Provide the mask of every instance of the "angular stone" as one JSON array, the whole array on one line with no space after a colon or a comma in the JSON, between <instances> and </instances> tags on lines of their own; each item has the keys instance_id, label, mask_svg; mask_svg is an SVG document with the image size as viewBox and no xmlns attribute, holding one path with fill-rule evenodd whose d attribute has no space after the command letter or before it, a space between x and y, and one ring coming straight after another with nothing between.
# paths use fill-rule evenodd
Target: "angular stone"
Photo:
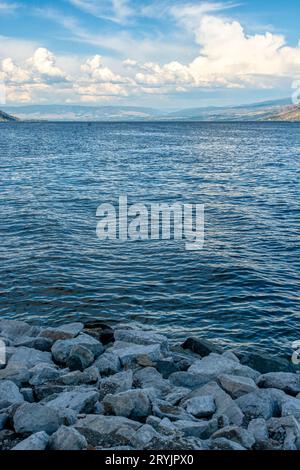
<instances>
[{"instance_id":1,"label":"angular stone","mask_svg":"<svg viewBox=\"0 0 300 470\"><path fill-rule=\"evenodd\" d=\"M35 349L31 348L23 347L19 347L16 351L10 358L8 362L8 366L17 365L18 367L22 366L26 368L30 369L37 365L41 363L49 364L53 364L51 353L39 351Z\"/></svg>"},{"instance_id":2,"label":"angular stone","mask_svg":"<svg viewBox=\"0 0 300 470\"><path fill-rule=\"evenodd\" d=\"M110 394L114 394L126 391L132 388L133 380L133 374L131 370L118 373L110 377L105 378L101 380L99 385L100 399L103 399L106 395Z\"/></svg>"},{"instance_id":3,"label":"angular stone","mask_svg":"<svg viewBox=\"0 0 300 470\"><path fill-rule=\"evenodd\" d=\"M155 363L155 367L158 372L162 374L163 379L168 379L171 374L177 372L179 372L181 369L179 365L175 363L172 359L163 359L165 360L160 360Z\"/></svg>"},{"instance_id":4,"label":"angular stone","mask_svg":"<svg viewBox=\"0 0 300 470\"><path fill-rule=\"evenodd\" d=\"M268 433L271 441L276 443L276 448L286 450L300 450L300 425L299 421L292 416L286 416L279 418L271 418L267 423L268 429Z\"/></svg>"},{"instance_id":5,"label":"angular stone","mask_svg":"<svg viewBox=\"0 0 300 470\"><path fill-rule=\"evenodd\" d=\"M245 448L236 442L230 440L226 438L217 438L212 440L211 449L213 450L238 451L242 451L247 449Z\"/></svg>"},{"instance_id":6,"label":"angular stone","mask_svg":"<svg viewBox=\"0 0 300 470\"><path fill-rule=\"evenodd\" d=\"M248 426L248 430L253 436L255 440L254 449L257 450L262 450L267 449L268 445L269 437L267 425L266 421L262 418L258 418L251 421L250 422Z\"/></svg>"},{"instance_id":7,"label":"angular stone","mask_svg":"<svg viewBox=\"0 0 300 470\"><path fill-rule=\"evenodd\" d=\"M12 448L13 451L42 451L46 449L49 440L49 436L46 432L42 431L33 434Z\"/></svg>"},{"instance_id":8,"label":"angular stone","mask_svg":"<svg viewBox=\"0 0 300 470\"><path fill-rule=\"evenodd\" d=\"M90 350L85 347L81 345L74 345L71 350L66 362L67 365L71 371L77 370L82 371L88 368L94 361L94 355Z\"/></svg>"},{"instance_id":9,"label":"angular stone","mask_svg":"<svg viewBox=\"0 0 300 470\"><path fill-rule=\"evenodd\" d=\"M284 394L278 390L272 389L258 389L258 391L247 394L242 396L236 400L236 402L245 415L248 421L250 421L256 418L262 418L266 420L272 417L280 416L281 402L282 397L283 398Z\"/></svg>"},{"instance_id":10,"label":"angular stone","mask_svg":"<svg viewBox=\"0 0 300 470\"><path fill-rule=\"evenodd\" d=\"M190 436L195 437L201 439L209 439L212 434L218 430L218 423L217 419L212 419L208 421L202 421L196 422L179 420L174 422L174 424L178 429L180 431L186 436Z\"/></svg>"},{"instance_id":11,"label":"angular stone","mask_svg":"<svg viewBox=\"0 0 300 470\"><path fill-rule=\"evenodd\" d=\"M182 407L170 405L168 402L161 400L155 399L157 400L153 400L152 405L153 415L154 415L162 419L164 418L168 418L172 421L179 420L187 420L196 421L196 419L190 414L185 411Z\"/></svg>"},{"instance_id":12,"label":"angular stone","mask_svg":"<svg viewBox=\"0 0 300 470\"><path fill-rule=\"evenodd\" d=\"M36 433L44 430L47 434L51 434L57 430L60 424L59 420L59 416L56 410L50 408L41 404L33 403L25 403L19 407L14 415L13 421L15 431L20 434L32 433Z\"/></svg>"},{"instance_id":13,"label":"angular stone","mask_svg":"<svg viewBox=\"0 0 300 470\"><path fill-rule=\"evenodd\" d=\"M175 406L179 404L181 400L185 398L190 392L190 389L182 387L173 387L173 391L165 397L165 401Z\"/></svg>"},{"instance_id":14,"label":"angular stone","mask_svg":"<svg viewBox=\"0 0 300 470\"><path fill-rule=\"evenodd\" d=\"M35 335L32 333L38 333L38 328L32 326L22 321L14 320L1 320L0 323L0 330L1 336L4 336L10 338L14 340L18 338L18 337Z\"/></svg>"},{"instance_id":15,"label":"angular stone","mask_svg":"<svg viewBox=\"0 0 300 470\"><path fill-rule=\"evenodd\" d=\"M66 363L71 351L73 346L79 345L89 349L92 354L96 357L100 355L104 350L104 349L100 342L88 335L84 334L80 334L80 335L74 338L65 340L60 340L56 341L52 347L52 353L54 360L58 363Z\"/></svg>"},{"instance_id":16,"label":"angular stone","mask_svg":"<svg viewBox=\"0 0 300 470\"><path fill-rule=\"evenodd\" d=\"M101 376L113 375L121 370L121 363L119 358L118 355L108 351L107 351L100 355L96 360L93 365L98 369Z\"/></svg>"},{"instance_id":17,"label":"angular stone","mask_svg":"<svg viewBox=\"0 0 300 470\"><path fill-rule=\"evenodd\" d=\"M225 374L221 374L218 378L219 383L226 392L229 393L232 398L236 399L245 394L257 391L257 387L253 379L246 377L231 375Z\"/></svg>"},{"instance_id":18,"label":"angular stone","mask_svg":"<svg viewBox=\"0 0 300 470\"><path fill-rule=\"evenodd\" d=\"M5 413L0 413L0 431L2 431L4 429L9 418L9 415Z\"/></svg>"},{"instance_id":19,"label":"angular stone","mask_svg":"<svg viewBox=\"0 0 300 470\"><path fill-rule=\"evenodd\" d=\"M169 376L169 380L174 386L179 387L183 387L192 389L196 389L206 384L209 380L206 376L197 375L193 373L182 371L181 372L177 372L173 373Z\"/></svg>"},{"instance_id":20,"label":"angular stone","mask_svg":"<svg viewBox=\"0 0 300 470\"><path fill-rule=\"evenodd\" d=\"M203 442L199 439L192 437L182 437L180 433L176 434L178 435L172 436L165 436L161 435L157 438L154 437L149 443L145 445L145 450L160 450L160 451L164 450L168 451L179 450L203 450Z\"/></svg>"},{"instance_id":21,"label":"angular stone","mask_svg":"<svg viewBox=\"0 0 300 470\"><path fill-rule=\"evenodd\" d=\"M29 383L34 386L42 385L50 381L56 380L61 374L61 372L54 367L50 365L44 364L38 364L30 370L31 376Z\"/></svg>"},{"instance_id":22,"label":"angular stone","mask_svg":"<svg viewBox=\"0 0 300 470\"><path fill-rule=\"evenodd\" d=\"M191 414L197 418L207 418L213 415L216 410L216 406L213 397L208 395L199 396L191 398L184 402L184 407L187 412Z\"/></svg>"},{"instance_id":23,"label":"angular stone","mask_svg":"<svg viewBox=\"0 0 300 470\"><path fill-rule=\"evenodd\" d=\"M58 409L62 410L66 410L70 409L78 413L91 413L93 410L95 405L98 400L99 396L98 392L94 390L86 389L83 388L72 391L60 393L55 399L47 401L46 405L50 408Z\"/></svg>"},{"instance_id":24,"label":"angular stone","mask_svg":"<svg viewBox=\"0 0 300 470\"><path fill-rule=\"evenodd\" d=\"M35 402L33 390L30 388L23 388L19 390L21 392L23 396L25 401L31 403Z\"/></svg>"},{"instance_id":25,"label":"angular stone","mask_svg":"<svg viewBox=\"0 0 300 470\"><path fill-rule=\"evenodd\" d=\"M151 406L149 398L145 390L141 389L133 389L113 395L106 395L103 401L103 403L106 414L113 414L117 416L122 416L127 418L136 419L144 418L151 414Z\"/></svg>"},{"instance_id":26,"label":"angular stone","mask_svg":"<svg viewBox=\"0 0 300 470\"><path fill-rule=\"evenodd\" d=\"M0 410L8 407L14 404L19 404L24 402L24 398L22 394L20 393L19 389L14 382L7 380L5 381L0 381Z\"/></svg>"},{"instance_id":27,"label":"angular stone","mask_svg":"<svg viewBox=\"0 0 300 470\"><path fill-rule=\"evenodd\" d=\"M216 380L220 375L225 374L237 375L242 376L249 377L255 380L258 378L259 374L255 371L246 366L243 366L237 362L217 354L211 353L211 354L196 362L188 369L188 372L205 378L207 383L212 380Z\"/></svg>"},{"instance_id":28,"label":"angular stone","mask_svg":"<svg viewBox=\"0 0 300 470\"><path fill-rule=\"evenodd\" d=\"M147 367L137 371L134 375L134 385L139 388L154 388L158 395L163 395L172 391L172 387L169 381L165 380L162 376L155 368L151 367Z\"/></svg>"},{"instance_id":29,"label":"angular stone","mask_svg":"<svg viewBox=\"0 0 300 470\"><path fill-rule=\"evenodd\" d=\"M48 448L51 450L61 450L70 451L83 450L87 448L88 446L87 442L84 436L77 431L76 429L64 426L61 426L50 438Z\"/></svg>"},{"instance_id":30,"label":"angular stone","mask_svg":"<svg viewBox=\"0 0 300 470\"><path fill-rule=\"evenodd\" d=\"M92 384L96 384L100 379L100 375L98 369L93 366L86 369L83 372L77 371L70 372L66 374L61 375L56 381L56 383L60 384L71 385Z\"/></svg>"},{"instance_id":31,"label":"angular stone","mask_svg":"<svg viewBox=\"0 0 300 470\"><path fill-rule=\"evenodd\" d=\"M77 322L74 323L70 323L65 325L62 325L56 328L51 328L51 327L44 329L41 331L39 336L43 337L48 338L54 342L58 340L70 339L75 337L79 335L85 326L81 323Z\"/></svg>"},{"instance_id":32,"label":"angular stone","mask_svg":"<svg viewBox=\"0 0 300 470\"><path fill-rule=\"evenodd\" d=\"M144 449L146 445L150 444L153 439L158 438L159 438L159 434L155 430L153 427L148 424L144 424L135 432L131 439L131 443L134 448L139 449Z\"/></svg>"},{"instance_id":33,"label":"angular stone","mask_svg":"<svg viewBox=\"0 0 300 470\"><path fill-rule=\"evenodd\" d=\"M283 417L288 416L292 416L299 420L300 420L300 400L296 398L290 397L289 397L283 401L282 406L282 415Z\"/></svg>"},{"instance_id":34,"label":"angular stone","mask_svg":"<svg viewBox=\"0 0 300 470\"><path fill-rule=\"evenodd\" d=\"M255 440L252 434L248 431L247 430L237 426L228 426L217 431L212 435L212 439L223 438L236 442L245 448L250 449L251 449L255 442Z\"/></svg>"},{"instance_id":35,"label":"angular stone","mask_svg":"<svg viewBox=\"0 0 300 470\"><path fill-rule=\"evenodd\" d=\"M135 432L141 427L141 423L122 417L95 415L89 415L84 418L80 419L76 422L75 427L82 435L84 435L89 445L96 447L97 446L108 448L120 445L130 445Z\"/></svg>"},{"instance_id":36,"label":"angular stone","mask_svg":"<svg viewBox=\"0 0 300 470\"><path fill-rule=\"evenodd\" d=\"M118 329L114 331L114 336L116 341L121 341L129 343L134 343L134 344L147 346L152 345L160 345L161 351L165 354L167 353L169 348L168 344L168 340L165 336L151 332L136 329L134 330Z\"/></svg>"},{"instance_id":37,"label":"angular stone","mask_svg":"<svg viewBox=\"0 0 300 470\"><path fill-rule=\"evenodd\" d=\"M120 342L116 342L113 348L110 349L110 352L117 354L120 360L122 366L132 366L143 361L143 364L152 364L156 362L162 358L161 349L159 344L147 345L148 346Z\"/></svg>"},{"instance_id":38,"label":"angular stone","mask_svg":"<svg viewBox=\"0 0 300 470\"><path fill-rule=\"evenodd\" d=\"M83 332L92 336L98 340L104 345L107 345L114 342L114 332L112 328L108 325L105 324L100 321L92 321L94 322L90 322L86 323Z\"/></svg>"},{"instance_id":39,"label":"angular stone","mask_svg":"<svg viewBox=\"0 0 300 470\"><path fill-rule=\"evenodd\" d=\"M188 337L182 345L183 350L184 349L188 349L202 357L208 356L211 352L212 353L222 354L223 350L223 348L215 343L203 338L192 337Z\"/></svg>"},{"instance_id":40,"label":"angular stone","mask_svg":"<svg viewBox=\"0 0 300 470\"><path fill-rule=\"evenodd\" d=\"M274 388L279 389L283 391L288 394L295 396L300 392L300 375L291 373L283 372L272 372L260 376L257 382L257 385L262 388Z\"/></svg>"},{"instance_id":41,"label":"angular stone","mask_svg":"<svg viewBox=\"0 0 300 470\"><path fill-rule=\"evenodd\" d=\"M0 370L0 381L3 380L9 380L15 383L19 387L23 384L25 384L29 382L30 376L29 370L23 365L13 364L8 366L4 369Z\"/></svg>"},{"instance_id":42,"label":"angular stone","mask_svg":"<svg viewBox=\"0 0 300 470\"><path fill-rule=\"evenodd\" d=\"M36 337L37 338L27 337L23 337L13 343L17 347L18 347L22 346L35 349L42 351L47 351L47 352L51 351L52 341L46 338Z\"/></svg>"}]
</instances>

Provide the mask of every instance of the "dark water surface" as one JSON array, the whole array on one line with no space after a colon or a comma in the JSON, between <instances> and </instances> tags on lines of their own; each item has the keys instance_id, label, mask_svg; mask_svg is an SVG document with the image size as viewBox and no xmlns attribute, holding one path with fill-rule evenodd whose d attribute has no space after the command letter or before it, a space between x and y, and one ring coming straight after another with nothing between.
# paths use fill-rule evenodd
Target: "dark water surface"
<instances>
[{"instance_id":1,"label":"dark water surface","mask_svg":"<svg viewBox=\"0 0 300 470\"><path fill-rule=\"evenodd\" d=\"M17 123L0 125L1 204L0 285L0 317L36 320L57 324L67 320L103 319L142 324L182 338L188 335L197 334L235 345L252 346L279 353L288 351L293 340L300 340L299 292L300 288L299 208L300 190L300 123L92 123ZM103 242L96 238L96 208L103 202L117 203L120 194L127 194L130 202L188 202L205 204L205 247L199 252L186 252L182 241Z\"/></svg>"}]
</instances>

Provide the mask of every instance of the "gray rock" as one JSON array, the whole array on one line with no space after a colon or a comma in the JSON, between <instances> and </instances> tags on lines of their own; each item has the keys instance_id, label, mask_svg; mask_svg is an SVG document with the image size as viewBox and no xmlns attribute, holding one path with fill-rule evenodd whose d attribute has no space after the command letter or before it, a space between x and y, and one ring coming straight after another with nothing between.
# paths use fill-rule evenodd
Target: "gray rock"
<instances>
[{"instance_id":1,"label":"gray rock","mask_svg":"<svg viewBox=\"0 0 300 470\"><path fill-rule=\"evenodd\" d=\"M258 378L259 374L255 371L246 366L244 366L233 360L223 356L217 354L211 353L211 354L196 362L188 369L188 372L202 377L206 379L206 382L217 379L220 375L225 374L237 375L251 378L255 380Z\"/></svg>"},{"instance_id":2,"label":"gray rock","mask_svg":"<svg viewBox=\"0 0 300 470\"><path fill-rule=\"evenodd\" d=\"M9 418L9 415L5 413L0 413L0 431L2 431L5 427Z\"/></svg>"},{"instance_id":3,"label":"gray rock","mask_svg":"<svg viewBox=\"0 0 300 470\"><path fill-rule=\"evenodd\" d=\"M100 379L100 375L98 369L93 366L86 369L83 372L77 371L70 372L62 375L55 382L59 384L70 385L93 384L97 384Z\"/></svg>"},{"instance_id":4,"label":"gray rock","mask_svg":"<svg viewBox=\"0 0 300 470\"><path fill-rule=\"evenodd\" d=\"M41 363L49 364L53 364L51 354L52 353L39 351L35 349L31 348L23 347L19 347L16 351L10 358L8 362L8 366L17 365L18 367L22 366L25 368L30 369L37 365Z\"/></svg>"},{"instance_id":5,"label":"gray rock","mask_svg":"<svg viewBox=\"0 0 300 470\"><path fill-rule=\"evenodd\" d=\"M59 416L56 410L50 408L41 404L33 403L25 403L19 407L14 415L13 422L15 431L20 434L32 433L36 433L44 430L47 434L51 434L58 429L60 424L59 420Z\"/></svg>"},{"instance_id":6,"label":"gray rock","mask_svg":"<svg viewBox=\"0 0 300 470\"><path fill-rule=\"evenodd\" d=\"M212 434L218 430L218 423L217 419L212 419L208 421L200 421L196 422L179 420L174 422L174 425L186 436L190 436L195 437L201 439L209 439Z\"/></svg>"},{"instance_id":7,"label":"gray rock","mask_svg":"<svg viewBox=\"0 0 300 470\"><path fill-rule=\"evenodd\" d=\"M283 401L282 406L282 415L283 417L288 416L293 416L297 419L300 420L300 400L296 398L290 397L289 397Z\"/></svg>"},{"instance_id":8,"label":"gray rock","mask_svg":"<svg viewBox=\"0 0 300 470\"><path fill-rule=\"evenodd\" d=\"M224 390L229 393L232 398L236 399L245 394L257 391L257 387L253 379L246 377L231 375L223 374L218 377L218 381Z\"/></svg>"},{"instance_id":9,"label":"gray rock","mask_svg":"<svg viewBox=\"0 0 300 470\"><path fill-rule=\"evenodd\" d=\"M36 386L38 385L42 385L50 381L53 381L57 379L61 374L62 373L53 366L45 364L38 364L30 370L31 376L30 380L29 381L30 385Z\"/></svg>"},{"instance_id":10,"label":"gray rock","mask_svg":"<svg viewBox=\"0 0 300 470\"><path fill-rule=\"evenodd\" d=\"M270 442L273 443L273 448L281 449L286 450L300 450L300 426L299 421L292 416L286 416L279 418L272 418L267 422L268 430L268 434L270 438Z\"/></svg>"},{"instance_id":11,"label":"gray rock","mask_svg":"<svg viewBox=\"0 0 300 470\"><path fill-rule=\"evenodd\" d=\"M1 336L2 336L13 339L14 340L18 338L18 337L27 336L34 336L34 333L38 334L39 329L35 327L33 327L22 321L12 320L1 320L0 323L0 330Z\"/></svg>"},{"instance_id":12,"label":"gray rock","mask_svg":"<svg viewBox=\"0 0 300 470\"><path fill-rule=\"evenodd\" d=\"M225 351L222 355L223 357L234 361L239 363L240 362L238 358L234 353L235 352L229 351Z\"/></svg>"},{"instance_id":13,"label":"gray rock","mask_svg":"<svg viewBox=\"0 0 300 470\"><path fill-rule=\"evenodd\" d=\"M49 440L49 436L46 432L42 431L33 434L12 448L13 451L42 451L46 449Z\"/></svg>"},{"instance_id":14,"label":"gray rock","mask_svg":"<svg viewBox=\"0 0 300 470\"><path fill-rule=\"evenodd\" d=\"M100 355L96 360L93 365L98 369L101 376L113 375L121 370L121 363L119 358L117 354L107 351Z\"/></svg>"},{"instance_id":15,"label":"gray rock","mask_svg":"<svg viewBox=\"0 0 300 470\"><path fill-rule=\"evenodd\" d=\"M165 401L175 406L179 404L181 400L187 396L190 392L190 389L182 387L173 387L173 391L167 395L166 394Z\"/></svg>"},{"instance_id":16,"label":"gray rock","mask_svg":"<svg viewBox=\"0 0 300 470\"><path fill-rule=\"evenodd\" d=\"M74 338L65 340L59 340L54 343L52 347L52 353L54 360L58 363L66 363L71 351L73 346L79 345L89 349L92 354L96 357L100 355L104 350L104 349L100 342L88 335L82 333L78 336Z\"/></svg>"},{"instance_id":17,"label":"gray rock","mask_svg":"<svg viewBox=\"0 0 300 470\"><path fill-rule=\"evenodd\" d=\"M147 417L151 412L151 406L150 401L148 395L145 390L141 389L133 389L113 395L106 395L103 401L103 403L106 414L113 414L117 416L121 416L133 419L138 419Z\"/></svg>"},{"instance_id":18,"label":"gray rock","mask_svg":"<svg viewBox=\"0 0 300 470\"><path fill-rule=\"evenodd\" d=\"M0 410L9 407L10 405L17 404L24 402L24 398L22 394L20 393L19 389L14 382L7 380L5 381L0 381Z\"/></svg>"},{"instance_id":19,"label":"gray rock","mask_svg":"<svg viewBox=\"0 0 300 470\"><path fill-rule=\"evenodd\" d=\"M257 382L257 385L262 388L276 388L281 390L288 394L295 396L300 392L300 375L291 373L283 372L272 372L260 376Z\"/></svg>"},{"instance_id":20,"label":"gray rock","mask_svg":"<svg viewBox=\"0 0 300 470\"><path fill-rule=\"evenodd\" d=\"M61 450L70 451L83 450L87 448L88 446L87 442L84 436L77 431L76 429L64 426L61 426L50 438L48 448L51 450Z\"/></svg>"},{"instance_id":21,"label":"gray rock","mask_svg":"<svg viewBox=\"0 0 300 470\"><path fill-rule=\"evenodd\" d=\"M95 447L99 446L107 448L118 446L129 445L131 444L131 440L135 434L136 431L141 427L141 423L122 417L94 415L89 415L76 421L75 428L83 435L84 435L89 445Z\"/></svg>"},{"instance_id":22,"label":"gray rock","mask_svg":"<svg viewBox=\"0 0 300 470\"><path fill-rule=\"evenodd\" d=\"M245 448L236 442L230 440L226 438L217 438L212 440L211 447L212 450L222 450L227 451L225 450L232 451L239 451L246 450L246 448Z\"/></svg>"},{"instance_id":23,"label":"gray rock","mask_svg":"<svg viewBox=\"0 0 300 470\"><path fill-rule=\"evenodd\" d=\"M85 326L81 323L69 323L71 324L62 325L56 328L51 328L51 327L44 329L41 331L39 336L42 337L47 338L54 342L58 340L71 339L79 335L79 332L80 334L84 327Z\"/></svg>"},{"instance_id":24,"label":"gray rock","mask_svg":"<svg viewBox=\"0 0 300 470\"><path fill-rule=\"evenodd\" d=\"M225 438L231 441L233 441L239 444L244 448L251 449L255 442L253 435L247 430L237 426L228 426L217 431L212 435L212 439Z\"/></svg>"},{"instance_id":25,"label":"gray rock","mask_svg":"<svg viewBox=\"0 0 300 470\"><path fill-rule=\"evenodd\" d=\"M248 430L253 436L255 440L254 449L257 450L263 450L268 448L269 435L266 421L262 418L258 418L251 421L248 426Z\"/></svg>"},{"instance_id":26,"label":"gray rock","mask_svg":"<svg viewBox=\"0 0 300 470\"><path fill-rule=\"evenodd\" d=\"M249 367L258 371L262 374L265 374L271 372L296 372L294 367L291 361L281 358L272 357L266 354L261 353L243 352L238 354L241 363L246 365Z\"/></svg>"},{"instance_id":27,"label":"gray rock","mask_svg":"<svg viewBox=\"0 0 300 470\"><path fill-rule=\"evenodd\" d=\"M220 417L224 415L228 418L230 424L234 424L238 426L242 425L244 420L244 416L240 408L236 402L215 382L211 382L193 391L182 400L182 404L184 405L185 401L196 396L202 396L209 395L213 397L216 405L216 409L215 417Z\"/></svg>"},{"instance_id":28,"label":"gray rock","mask_svg":"<svg viewBox=\"0 0 300 470\"><path fill-rule=\"evenodd\" d=\"M154 415L162 419L164 418L168 418L172 421L179 420L192 420L196 421L196 419L190 414L185 411L182 407L170 405L168 402L161 400L155 399L157 400L153 400L152 405L153 415Z\"/></svg>"},{"instance_id":29,"label":"gray rock","mask_svg":"<svg viewBox=\"0 0 300 470\"><path fill-rule=\"evenodd\" d=\"M161 435L157 438L154 437L149 443L145 445L145 450L161 450L159 451L165 450L169 451L178 450L203 450L203 442L199 439L192 437L188 438L182 437L180 433L175 436L165 436Z\"/></svg>"},{"instance_id":30,"label":"gray rock","mask_svg":"<svg viewBox=\"0 0 300 470\"><path fill-rule=\"evenodd\" d=\"M148 345L146 346L142 345L119 342L115 342L114 347L110 349L110 352L117 354L120 360L122 366L126 366L130 367L136 364L146 365L152 365L159 360L162 359L161 349L159 344Z\"/></svg>"},{"instance_id":31,"label":"gray rock","mask_svg":"<svg viewBox=\"0 0 300 470\"><path fill-rule=\"evenodd\" d=\"M162 420L156 416L152 415L149 415L146 420L146 424L148 424L154 428L156 431L158 428L158 427Z\"/></svg>"},{"instance_id":32,"label":"gray rock","mask_svg":"<svg viewBox=\"0 0 300 470\"><path fill-rule=\"evenodd\" d=\"M0 371L0 381L3 380L9 380L15 383L19 387L23 384L25 384L29 382L30 376L29 370L23 365L13 364L8 366L4 369Z\"/></svg>"},{"instance_id":33,"label":"gray rock","mask_svg":"<svg viewBox=\"0 0 300 470\"><path fill-rule=\"evenodd\" d=\"M30 388L23 388L19 390L21 392L23 396L25 401L31 403L35 402L33 390Z\"/></svg>"},{"instance_id":34,"label":"gray rock","mask_svg":"<svg viewBox=\"0 0 300 470\"><path fill-rule=\"evenodd\" d=\"M189 414L191 414L197 418L207 418L211 416L215 413L216 409L215 401L213 397L208 395L207 396L203 395L204 396L199 396L191 398L185 401L184 407Z\"/></svg>"},{"instance_id":35,"label":"gray rock","mask_svg":"<svg viewBox=\"0 0 300 470\"><path fill-rule=\"evenodd\" d=\"M144 424L134 433L131 439L131 444L134 448L139 449L144 449L146 445L149 445L153 439L158 438L159 438L159 434L155 430L153 427L148 424Z\"/></svg>"},{"instance_id":36,"label":"gray rock","mask_svg":"<svg viewBox=\"0 0 300 470\"><path fill-rule=\"evenodd\" d=\"M182 344L182 348L184 349L188 349L202 357L208 356L211 352L212 353L222 354L223 350L223 348L215 343L203 338L191 337L190 337Z\"/></svg>"},{"instance_id":37,"label":"gray rock","mask_svg":"<svg viewBox=\"0 0 300 470\"><path fill-rule=\"evenodd\" d=\"M71 371L77 370L82 371L88 368L94 361L94 355L90 350L85 347L81 345L74 345L71 350L66 362L67 365Z\"/></svg>"},{"instance_id":38,"label":"gray rock","mask_svg":"<svg viewBox=\"0 0 300 470\"><path fill-rule=\"evenodd\" d=\"M66 410L70 409L78 413L91 413L93 410L95 405L98 400L99 396L98 392L94 390L79 388L79 389L72 391L60 393L55 399L47 401L47 407L55 409Z\"/></svg>"},{"instance_id":39,"label":"gray rock","mask_svg":"<svg viewBox=\"0 0 300 470\"><path fill-rule=\"evenodd\" d=\"M167 435L172 435L177 432L177 429L173 422L170 421L170 419L165 417L161 420L160 421L157 427L157 431L160 433Z\"/></svg>"},{"instance_id":40,"label":"gray rock","mask_svg":"<svg viewBox=\"0 0 300 470\"><path fill-rule=\"evenodd\" d=\"M247 394L242 396L236 400L236 402L243 412L249 422L256 418L262 418L266 420L272 417L280 416L281 402L284 394L278 390L272 389L259 389L258 391Z\"/></svg>"},{"instance_id":41,"label":"gray rock","mask_svg":"<svg viewBox=\"0 0 300 470\"><path fill-rule=\"evenodd\" d=\"M163 395L172 391L172 387L169 381L165 380L162 376L155 368L151 367L146 367L134 373L134 386L141 388L151 388L153 387L156 391L158 395Z\"/></svg>"},{"instance_id":42,"label":"gray rock","mask_svg":"<svg viewBox=\"0 0 300 470\"><path fill-rule=\"evenodd\" d=\"M118 373L110 377L105 378L101 380L99 385L100 399L102 399L108 394L114 394L126 391L132 388L133 380L133 374L131 370Z\"/></svg>"},{"instance_id":43,"label":"gray rock","mask_svg":"<svg viewBox=\"0 0 300 470\"><path fill-rule=\"evenodd\" d=\"M53 342L46 338L36 337L38 338L27 337L23 337L18 339L18 340L14 342L15 347L18 347L22 346L35 349L42 351L48 351L48 353L51 349L52 343Z\"/></svg>"},{"instance_id":44,"label":"gray rock","mask_svg":"<svg viewBox=\"0 0 300 470\"><path fill-rule=\"evenodd\" d=\"M201 387L201 386L206 384L208 380L206 376L198 375L188 372L182 371L180 372L176 372L172 374L169 376L169 380L174 386L179 387L183 387L187 388L194 389Z\"/></svg>"},{"instance_id":45,"label":"gray rock","mask_svg":"<svg viewBox=\"0 0 300 470\"><path fill-rule=\"evenodd\" d=\"M179 364L175 363L173 359L163 359L165 360L160 360L155 363L155 367L157 371L161 374L164 379L168 379L168 378L172 373L179 372L181 369Z\"/></svg>"},{"instance_id":46,"label":"gray rock","mask_svg":"<svg viewBox=\"0 0 300 470\"><path fill-rule=\"evenodd\" d=\"M168 344L168 340L165 336L148 331L138 330L137 329L133 330L118 329L114 331L114 336L116 341L121 341L129 343L134 343L134 344L147 346L152 345L159 345L161 349L162 353L166 354L168 352L169 348Z\"/></svg>"}]
</instances>

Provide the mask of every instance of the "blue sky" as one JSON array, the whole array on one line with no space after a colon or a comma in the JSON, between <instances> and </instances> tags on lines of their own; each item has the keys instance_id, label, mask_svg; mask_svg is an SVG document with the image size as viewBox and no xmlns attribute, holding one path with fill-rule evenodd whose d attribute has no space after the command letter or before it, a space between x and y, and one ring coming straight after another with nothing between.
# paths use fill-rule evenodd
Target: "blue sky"
<instances>
[{"instance_id":1,"label":"blue sky","mask_svg":"<svg viewBox=\"0 0 300 470\"><path fill-rule=\"evenodd\" d=\"M12 104L78 103L93 105L137 105L170 108L243 103L291 96L291 83L300 75L299 19L300 15L300 2L295 0L236 1L162 0L46 0L0 0L0 80L5 83L7 103Z\"/></svg>"}]
</instances>

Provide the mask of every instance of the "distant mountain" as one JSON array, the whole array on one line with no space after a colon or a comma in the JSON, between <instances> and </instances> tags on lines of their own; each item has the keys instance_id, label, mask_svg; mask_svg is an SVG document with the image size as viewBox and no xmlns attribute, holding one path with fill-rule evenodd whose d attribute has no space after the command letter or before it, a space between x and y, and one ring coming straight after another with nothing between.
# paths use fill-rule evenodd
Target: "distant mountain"
<instances>
[{"instance_id":1,"label":"distant mountain","mask_svg":"<svg viewBox=\"0 0 300 470\"><path fill-rule=\"evenodd\" d=\"M287 106L283 108L280 112L276 114L276 113L269 117L268 120L273 121L300 121L300 105L295 105L293 106Z\"/></svg>"},{"instance_id":2,"label":"distant mountain","mask_svg":"<svg viewBox=\"0 0 300 470\"><path fill-rule=\"evenodd\" d=\"M41 121L39 120L58 121L155 121L243 121L280 120L299 120L299 110L294 113L290 99L281 99L283 100L268 101L244 105L225 107L203 107L184 109L170 112L152 108L128 106L95 106L73 105L35 105L13 106L5 106L5 112L14 114L23 120Z\"/></svg>"},{"instance_id":3,"label":"distant mountain","mask_svg":"<svg viewBox=\"0 0 300 470\"><path fill-rule=\"evenodd\" d=\"M0 122L11 122L19 120L17 118L6 113L2 111L0 111Z\"/></svg>"}]
</instances>

